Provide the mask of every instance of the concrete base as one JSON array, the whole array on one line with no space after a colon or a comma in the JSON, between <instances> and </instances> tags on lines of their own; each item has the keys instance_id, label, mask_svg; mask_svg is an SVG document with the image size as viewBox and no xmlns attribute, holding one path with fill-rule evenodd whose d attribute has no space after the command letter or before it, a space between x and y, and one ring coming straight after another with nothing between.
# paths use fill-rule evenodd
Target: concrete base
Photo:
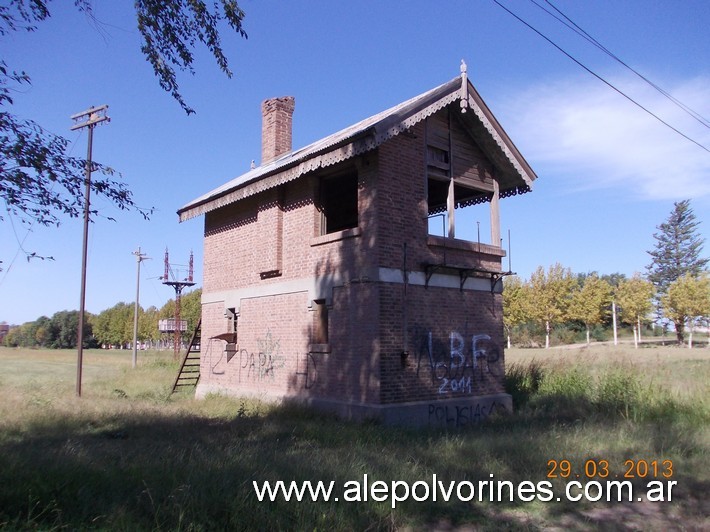
<instances>
[{"instance_id":1,"label":"concrete base","mask_svg":"<svg viewBox=\"0 0 710 532\"><path fill-rule=\"evenodd\" d=\"M474 396L435 401L427 401L381 405L373 404L355 404L323 399L287 398L313 407L317 409L332 412L345 419L356 420L376 420L388 425L441 428L462 428L481 422L492 414L502 412L512 412L512 398L508 393L483 396Z\"/></svg>"},{"instance_id":2,"label":"concrete base","mask_svg":"<svg viewBox=\"0 0 710 532\"><path fill-rule=\"evenodd\" d=\"M482 396L471 396L434 401L426 401L380 405L369 403L351 403L329 399L294 396L278 397L271 395L242 393L238 390L217 387L213 385L199 384L196 391L196 398L203 398L210 394L219 394L234 397L247 397L269 402L280 401L306 405L322 411L333 413L344 419L360 421L374 420L389 425L416 427L449 428L457 429L477 424L493 414L501 412L512 412L512 397L506 393Z\"/></svg>"}]
</instances>

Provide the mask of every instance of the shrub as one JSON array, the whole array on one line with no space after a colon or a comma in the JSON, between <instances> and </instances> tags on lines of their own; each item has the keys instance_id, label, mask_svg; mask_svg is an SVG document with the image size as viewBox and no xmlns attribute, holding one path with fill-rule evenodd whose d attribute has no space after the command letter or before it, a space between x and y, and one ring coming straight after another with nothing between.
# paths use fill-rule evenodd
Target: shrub
<instances>
[{"instance_id":1,"label":"shrub","mask_svg":"<svg viewBox=\"0 0 710 532\"><path fill-rule=\"evenodd\" d=\"M505 387L508 393L512 396L514 408L520 408L527 404L531 396L537 393L544 376L544 372L542 364L534 360L526 366L522 364L516 363L510 365L506 368L505 383Z\"/></svg>"}]
</instances>

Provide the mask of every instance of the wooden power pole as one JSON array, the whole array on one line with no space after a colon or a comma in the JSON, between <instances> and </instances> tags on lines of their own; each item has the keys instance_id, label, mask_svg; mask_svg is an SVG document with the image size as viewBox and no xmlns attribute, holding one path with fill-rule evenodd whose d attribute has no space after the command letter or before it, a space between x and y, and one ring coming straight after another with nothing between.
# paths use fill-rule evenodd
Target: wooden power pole
<instances>
[{"instance_id":1,"label":"wooden power pole","mask_svg":"<svg viewBox=\"0 0 710 532\"><path fill-rule=\"evenodd\" d=\"M100 123L110 121L106 113L109 105L103 105L98 107L92 107L85 111L71 116L75 123L71 128L72 131L88 127L88 144L85 177L85 194L83 236L82 255L81 288L78 330L77 340L78 344L76 395L81 397L81 390L83 355L85 300L87 257L88 232L90 213L90 192L91 188L92 158L93 128Z\"/></svg>"}]
</instances>

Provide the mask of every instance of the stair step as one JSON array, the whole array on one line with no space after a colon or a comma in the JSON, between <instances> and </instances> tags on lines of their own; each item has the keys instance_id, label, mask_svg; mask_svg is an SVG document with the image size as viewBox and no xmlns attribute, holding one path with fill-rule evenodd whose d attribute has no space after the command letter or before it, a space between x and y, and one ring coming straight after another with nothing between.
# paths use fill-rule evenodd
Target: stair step
<instances>
[{"instance_id":1,"label":"stair step","mask_svg":"<svg viewBox=\"0 0 710 532\"><path fill-rule=\"evenodd\" d=\"M193 386L198 383L200 376L200 358L201 336L201 319L197 325L177 376L173 385L172 392L174 393L177 387L182 386Z\"/></svg>"}]
</instances>

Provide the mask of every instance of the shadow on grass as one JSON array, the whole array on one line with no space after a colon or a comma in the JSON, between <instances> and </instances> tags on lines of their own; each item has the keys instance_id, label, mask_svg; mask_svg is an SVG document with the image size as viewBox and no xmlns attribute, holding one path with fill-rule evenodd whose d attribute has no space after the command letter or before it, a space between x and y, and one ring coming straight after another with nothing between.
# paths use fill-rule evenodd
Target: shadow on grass
<instances>
[{"instance_id":1,"label":"shadow on grass","mask_svg":"<svg viewBox=\"0 0 710 532\"><path fill-rule=\"evenodd\" d=\"M484 530L544 528L551 525L573 529L675 526L680 515L688 524L700 523L709 512L702 494L710 489L707 476L698 471L707 455L706 442L697 441L697 424L707 421L706 415L673 403L655 407L635 420L617 403L581 390L586 381L579 375L555 383L539 371L518 391L519 412L461 432L411 430L345 422L288 404L257 413L243 403L218 397L206 400L224 403L218 416L130 409L115 413L44 416L27 429L3 435L0 441L0 526L9 529L90 528L144 530L279 529L382 529L472 526ZM539 502L509 501L504 488L502 502L491 502L485 488L479 501L479 482L505 480L514 483L547 481L551 459L573 461L579 473L585 459L608 459L617 474L622 472L625 458L673 459L677 484L673 503ZM472 502L459 501L455 490L447 503L439 490L435 502L420 484L416 493L423 501L408 500L391 509L391 499L375 502L371 490L357 502L345 502L344 491L359 484L383 481L390 487L393 480L431 484L433 474L446 490L452 482L471 482L475 490ZM334 482L332 495L338 502L283 500L258 502L253 485L279 481ZM564 493L564 482L552 478L556 496ZM645 492L646 478L636 478L634 488ZM640 399L622 395L636 412ZM623 437L623 447L602 443ZM459 493L465 498L472 494L466 485Z\"/></svg>"}]
</instances>

